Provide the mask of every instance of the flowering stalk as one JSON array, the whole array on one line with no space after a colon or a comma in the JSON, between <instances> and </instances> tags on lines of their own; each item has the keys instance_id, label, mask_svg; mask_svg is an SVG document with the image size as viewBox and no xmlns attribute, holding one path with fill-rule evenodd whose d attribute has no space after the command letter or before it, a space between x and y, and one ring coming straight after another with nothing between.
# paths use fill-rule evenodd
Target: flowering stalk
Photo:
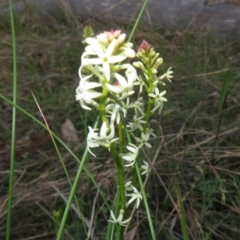
<instances>
[{"instance_id":1,"label":"flowering stalk","mask_svg":"<svg viewBox=\"0 0 240 240\"><path fill-rule=\"evenodd\" d=\"M118 173L118 182L120 194L120 199L115 211L116 217L111 210L111 218L109 221L123 227L131 220L124 218L125 209L134 203L137 209L143 197L141 192L137 188L136 178L126 179L125 172L132 169L139 161L143 161L142 171L142 175L149 175L149 170L148 163L140 158L139 152L142 147L152 148L149 142L151 135L156 136L150 127L149 122L152 115L157 111L160 115L164 102L168 100L164 96L166 91L159 92L158 85L166 85L162 80L166 78L170 81L172 74L171 68L164 74L158 77L158 67L162 64L163 60L150 44L145 41L143 41L136 54L133 48L133 44L126 41L126 34L122 33L118 30L114 31L105 32L93 37L89 28L84 35L91 35L84 40L87 45L81 59L81 65L79 69L80 82L76 92L76 98L80 103L81 107L86 110L96 109L100 113L101 119L101 125L99 129L90 127L87 139L87 148L90 154L96 157L91 148L104 147L111 151ZM136 56L140 60L131 64L125 61ZM146 92L148 97L146 107L142 97ZM133 94L138 93L138 98L134 100ZM138 75L137 69L141 71L142 75Z\"/></svg>"}]
</instances>

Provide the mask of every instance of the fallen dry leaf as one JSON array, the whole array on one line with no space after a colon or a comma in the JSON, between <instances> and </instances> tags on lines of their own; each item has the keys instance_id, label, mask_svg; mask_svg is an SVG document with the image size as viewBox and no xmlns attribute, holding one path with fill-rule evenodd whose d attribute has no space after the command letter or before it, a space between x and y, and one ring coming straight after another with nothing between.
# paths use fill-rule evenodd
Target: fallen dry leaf
<instances>
[{"instance_id":1,"label":"fallen dry leaf","mask_svg":"<svg viewBox=\"0 0 240 240\"><path fill-rule=\"evenodd\" d=\"M61 133L63 140L65 140L66 143L75 143L79 142L79 140L77 132L72 122L68 119L66 119L66 120L61 126Z\"/></svg>"}]
</instances>

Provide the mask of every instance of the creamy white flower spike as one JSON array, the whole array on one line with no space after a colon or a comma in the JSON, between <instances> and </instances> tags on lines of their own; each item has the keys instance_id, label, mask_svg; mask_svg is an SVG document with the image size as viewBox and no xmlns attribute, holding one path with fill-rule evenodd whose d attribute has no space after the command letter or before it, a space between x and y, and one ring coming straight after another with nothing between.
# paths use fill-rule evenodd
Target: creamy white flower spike
<instances>
[{"instance_id":1,"label":"creamy white flower spike","mask_svg":"<svg viewBox=\"0 0 240 240\"><path fill-rule=\"evenodd\" d=\"M135 57L135 52L132 48L132 44L128 43L124 44L126 38L126 34L121 34L121 31L109 31L98 35L96 38L86 38L85 41L88 45L85 50L81 58L82 66L95 65L101 65L103 69L104 77L105 75L107 81L110 81L111 75L111 69L112 65L121 63L123 61L127 58Z\"/></svg>"},{"instance_id":2,"label":"creamy white flower spike","mask_svg":"<svg viewBox=\"0 0 240 240\"><path fill-rule=\"evenodd\" d=\"M116 46L117 40L114 39L109 45L106 50L103 48L97 39L92 38L90 39L86 39L86 42L90 44L86 49L85 53L83 53L82 58L82 64L83 66L88 65L102 65L104 72L104 77L105 75L107 81L110 81L111 73L111 64L114 64L119 63L126 59L126 56L118 54L119 55L114 55L114 51Z\"/></svg>"},{"instance_id":3,"label":"creamy white flower spike","mask_svg":"<svg viewBox=\"0 0 240 240\"><path fill-rule=\"evenodd\" d=\"M88 127L89 131L87 138L87 150L95 157L97 156L92 152L92 148L104 147L111 151L112 158L117 168L120 199L116 204L115 212L110 211L110 222L124 226L128 224L130 218L123 220L124 216L124 211L132 202L138 208L142 199L142 195L135 186L135 181L131 175L132 171L128 171L123 167L129 167L138 169L140 148L145 147L151 148L150 140L150 136L156 137L156 135L151 127L151 117L156 110L160 114L164 104L167 100L165 97L166 92L163 87L165 84L164 79L171 81L173 71L169 68L165 74L158 76L158 67L164 62L161 57L147 41L143 41L136 54L133 48L133 44L126 41L126 35L119 30L113 31L114 30L104 32L94 37L93 37L90 27L85 31L85 35L84 43L87 45L84 52L81 57L81 65L78 72L80 79L79 85L76 91L76 98L84 109L89 110L96 108L100 115L99 128ZM144 161L141 167L141 175L147 175L151 172L148 162ZM139 59L131 65L129 59L136 56ZM140 71L139 76L136 70Z\"/></svg>"}]
</instances>

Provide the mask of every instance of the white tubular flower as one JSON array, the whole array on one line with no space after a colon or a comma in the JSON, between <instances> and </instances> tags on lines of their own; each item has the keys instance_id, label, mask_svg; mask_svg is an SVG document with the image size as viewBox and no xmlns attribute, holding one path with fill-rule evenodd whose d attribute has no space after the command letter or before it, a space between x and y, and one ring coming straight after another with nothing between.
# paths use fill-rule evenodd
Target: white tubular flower
<instances>
[{"instance_id":1,"label":"white tubular flower","mask_svg":"<svg viewBox=\"0 0 240 240\"><path fill-rule=\"evenodd\" d=\"M139 93L142 93L143 87L147 86L146 85L146 84L140 75L139 77L138 75L137 79L138 80L134 82L134 85L139 85Z\"/></svg>"},{"instance_id":2,"label":"white tubular flower","mask_svg":"<svg viewBox=\"0 0 240 240\"><path fill-rule=\"evenodd\" d=\"M139 149L143 146L145 145L146 147L150 148L152 147L150 143L148 143L148 142L150 135L147 133L142 132L141 134L141 138L135 137L136 141L140 144L138 146Z\"/></svg>"},{"instance_id":3,"label":"white tubular flower","mask_svg":"<svg viewBox=\"0 0 240 240\"><path fill-rule=\"evenodd\" d=\"M135 114L134 117L133 122L128 122L130 123L126 126L130 128L130 131L135 131L133 130L140 129L142 131L143 131L143 127L142 124L148 123L144 120L142 120L144 116L140 117L137 117Z\"/></svg>"},{"instance_id":4,"label":"white tubular flower","mask_svg":"<svg viewBox=\"0 0 240 240\"><path fill-rule=\"evenodd\" d=\"M99 145L103 146L107 148L110 148L110 146L112 142L115 142L119 139L117 138L113 138L115 134L115 130L113 124L110 124L110 132L108 135L109 130L107 126L107 123L105 122L104 121L100 130L100 135L98 139L97 138Z\"/></svg>"},{"instance_id":5,"label":"white tubular flower","mask_svg":"<svg viewBox=\"0 0 240 240\"><path fill-rule=\"evenodd\" d=\"M106 122L103 122L102 127L101 127L99 136L94 132L99 129L95 129L95 130L90 127L89 126L89 131L87 139L87 147L89 152L94 156L95 156L90 150L90 148L99 147L99 146L103 146L109 149L111 144L112 143L117 141L118 139L119 138L114 138L115 132L114 127L111 123L110 126L110 132L108 135L109 129Z\"/></svg>"},{"instance_id":6,"label":"white tubular flower","mask_svg":"<svg viewBox=\"0 0 240 240\"><path fill-rule=\"evenodd\" d=\"M104 72L104 77L105 75L107 81L111 80L110 79L111 74L110 67L111 64L119 63L126 59L126 56L121 54L117 55L113 55L117 42L118 41L114 38L105 50L105 47L101 45L97 39L93 38L87 38L85 41L90 45L86 47L81 59L82 60L82 64L83 66L88 65L102 65ZM97 57L87 58L90 56L95 56L93 55L97 55Z\"/></svg>"},{"instance_id":7,"label":"white tubular flower","mask_svg":"<svg viewBox=\"0 0 240 240\"><path fill-rule=\"evenodd\" d=\"M167 71L166 73L161 76L160 77L159 79L161 80L165 78L169 79L167 80L171 82L171 78L173 78L172 73L173 75L173 71L170 69L173 67L170 67Z\"/></svg>"},{"instance_id":8,"label":"white tubular flower","mask_svg":"<svg viewBox=\"0 0 240 240\"><path fill-rule=\"evenodd\" d=\"M144 113L142 109L143 107L142 98L138 98L136 102L132 102L132 103L129 102L129 98L127 98L126 103L123 101L121 101L121 105L124 113L124 117L126 118L126 116L128 109L133 108L136 114L137 114L137 110L143 117L144 115Z\"/></svg>"},{"instance_id":9,"label":"white tubular flower","mask_svg":"<svg viewBox=\"0 0 240 240\"><path fill-rule=\"evenodd\" d=\"M111 216L112 220L108 220L109 222L116 223L122 226L126 226L127 224L130 220L130 218L126 220L123 220L124 210L122 209L120 209L118 218L115 217L112 211L110 211Z\"/></svg>"},{"instance_id":10,"label":"white tubular flower","mask_svg":"<svg viewBox=\"0 0 240 240\"><path fill-rule=\"evenodd\" d=\"M138 111L143 117L145 114L142 109L143 109L143 104L144 106L142 99L143 101L142 97L140 98L138 98L136 102L132 103L132 106L130 107L134 108L135 112L136 115L137 113Z\"/></svg>"},{"instance_id":11,"label":"white tubular flower","mask_svg":"<svg viewBox=\"0 0 240 240\"><path fill-rule=\"evenodd\" d=\"M126 101L127 102L121 101L121 105L123 113L124 118L126 118L126 115L129 108L131 108L131 105L129 101L129 98L127 98Z\"/></svg>"},{"instance_id":12,"label":"white tubular flower","mask_svg":"<svg viewBox=\"0 0 240 240\"><path fill-rule=\"evenodd\" d=\"M158 109L159 109L158 112L159 116L161 114L163 107L163 102L159 102L155 101L155 105L153 109L150 111L153 113Z\"/></svg>"},{"instance_id":13,"label":"white tubular flower","mask_svg":"<svg viewBox=\"0 0 240 240\"><path fill-rule=\"evenodd\" d=\"M80 79L83 78L82 73L83 69L85 69L85 68L90 71L91 71L91 73L98 77L100 81L100 82L104 82L103 81L105 78L102 73L103 73L103 68L100 66L95 66L88 64L90 65L84 65L86 66L81 65L78 71L78 72Z\"/></svg>"},{"instance_id":14,"label":"white tubular flower","mask_svg":"<svg viewBox=\"0 0 240 240\"><path fill-rule=\"evenodd\" d=\"M127 43L120 49L124 51L123 52L122 55L123 53L126 57L130 58L134 58L136 54L135 53L135 52L132 48L133 44L129 42Z\"/></svg>"},{"instance_id":15,"label":"white tubular flower","mask_svg":"<svg viewBox=\"0 0 240 240\"><path fill-rule=\"evenodd\" d=\"M91 152L90 148L94 148L99 147L99 143L95 140L98 138L98 134L94 132L98 130L99 129L94 129L90 127L88 127L89 131L87 138L87 148L90 153L95 157L97 156Z\"/></svg>"},{"instance_id":16,"label":"white tubular flower","mask_svg":"<svg viewBox=\"0 0 240 240\"><path fill-rule=\"evenodd\" d=\"M165 102L168 100L164 97L162 96L165 95L166 91L166 90L160 93L159 94L159 89L157 88L155 88L155 94L151 93L149 94L147 94L151 97L155 98L154 104L154 108L150 111L153 113L158 109L159 109L158 112L158 114L160 114L163 108L163 102Z\"/></svg>"},{"instance_id":17,"label":"white tubular flower","mask_svg":"<svg viewBox=\"0 0 240 240\"><path fill-rule=\"evenodd\" d=\"M127 148L130 152L124 154L120 154L120 157L126 161L130 163L125 165L124 166L124 167L128 167L134 165L136 161L136 159L138 155L138 150L137 146L136 146L133 144L129 143L127 147Z\"/></svg>"},{"instance_id":18,"label":"white tubular flower","mask_svg":"<svg viewBox=\"0 0 240 240\"><path fill-rule=\"evenodd\" d=\"M151 135L155 137L158 137L154 134L153 129L147 128L146 127L145 133L150 135L151 137Z\"/></svg>"},{"instance_id":19,"label":"white tubular flower","mask_svg":"<svg viewBox=\"0 0 240 240\"><path fill-rule=\"evenodd\" d=\"M148 176L150 172L150 170L148 162L147 162L143 160L144 164L142 165L141 166L142 171L143 170L141 174L141 175L145 175Z\"/></svg>"},{"instance_id":20,"label":"white tubular flower","mask_svg":"<svg viewBox=\"0 0 240 240\"><path fill-rule=\"evenodd\" d=\"M166 90L164 90L164 91L160 93L158 88L156 86L155 90L155 94L151 93L148 94L150 97L155 98L155 101L160 102L165 102L168 100L164 97L162 96L166 94Z\"/></svg>"},{"instance_id":21,"label":"white tubular flower","mask_svg":"<svg viewBox=\"0 0 240 240\"><path fill-rule=\"evenodd\" d=\"M133 190L132 186L131 181L129 181L125 183L125 190L128 191L132 191Z\"/></svg>"},{"instance_id":22,"label":"white tubular flower","mask_svg":"<svg viewBox=\"0 0 240 240\"><path fill-rule=\"evenodd\" d=\"M136 200L136 208L138 208L140 204L141 199L142 201L142 196L140 192L138 192L138 191L135 187L131 185L133 192L125 195L132 198L127 202L127 206L131 203Z\"/></svg>"},{"instance_id":23,"label":"white tubular flower","mask_svg":"<svg viewBox=\"0 0 240 240\"><path fill-rule=\"evenodd\" d=\"M109 84L106 84L108 90L117 94L122 94L122 95L119 99L121 100L125 98L134 93L133 89L134 83L137 77L137 73L135 68L131 65L130 64L126 64L124 65L128 67L125 73L127 78L127 79L123 77L123 76L117 73L114 73L114 77L117 79L117 84L113 85Z\"/></svg>"},{"instance_id":24,"label":"white tubular flower","mask_svg":"<svg viewBox=\"0 0 240 240\"><path fill-rule=\"evenodd\" d=\"M76 90L76 100L80 101L81 106L85 109L87 110L91 110L91 108L86 105L94 105L92 106L97 107L100 105L92 99L97 98L98 98L102 96L102 93L98 93L92 89L97 88L103 86L99 83L93 82L89 82L88 79L91 78L92 75L88 76L86 76L80 80L79 85Z\"/></svg>"},{"instance_id":25,"label":"white tubular flower","mask_svg":"<svg viewBox=\"0 0 240 240\"><path fill-rule=\"evenodd\" d=\"M120 111L124 112L123 113L123 116L126 117L127 110L122 107L120 106L122 105L111 103L113 104L108 104L106 107L106 112L110 114L111 116L111 123L113 124L116 119L116 123L119 124L121 118Z\"/></svg>"}]
</instances>

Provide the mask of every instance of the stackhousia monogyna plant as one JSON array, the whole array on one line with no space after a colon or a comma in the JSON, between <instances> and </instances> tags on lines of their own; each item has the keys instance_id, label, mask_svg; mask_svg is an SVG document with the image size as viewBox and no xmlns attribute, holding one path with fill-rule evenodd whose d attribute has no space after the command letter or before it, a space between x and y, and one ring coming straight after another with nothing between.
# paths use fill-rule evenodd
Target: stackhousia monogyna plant
<instances>
[{"instance_id":1,"label":"stackhousia monogyna plant","mask_svg":"<svg viewBox=\"0 0 240 240\"><path fill-rule=\"evenodd\" d=\"M97 158L94 149L100 147L107 148L110 152L118 173L119 198L115 207L110 212L110 217L109 222L117 224L121 226L126 226L130 220L129 216L126 216L126 210L133 202L138 209L142 199L142 194L137 187L139 186L134 168L137 165L141 171L141 175L149 175L149 164L140 155L141 148L151 148L151 144L149 140L151 136L157 137L150 125L150 121L153 114L161 114L162 109L164 104L167 100L165 96L166 93L164 79L171 81L173 71L169 68L165 74L159 76L158 71L158 67L164 62L160 56L148 42L144 40L136 52L134 51L132 43L126 41L126 34L118 30L106 31L94 37L90 26L85 28L85 37L84 42L86 46L81 58L81 65L79 69L80 82L76 90L76 100L80 102L81 107L87 111L97 110L100 116L100 120L98 129L88 125L87 148L89 153ZM137 58L137 62L132 60Z\"/></svg>"}]
</instances>

